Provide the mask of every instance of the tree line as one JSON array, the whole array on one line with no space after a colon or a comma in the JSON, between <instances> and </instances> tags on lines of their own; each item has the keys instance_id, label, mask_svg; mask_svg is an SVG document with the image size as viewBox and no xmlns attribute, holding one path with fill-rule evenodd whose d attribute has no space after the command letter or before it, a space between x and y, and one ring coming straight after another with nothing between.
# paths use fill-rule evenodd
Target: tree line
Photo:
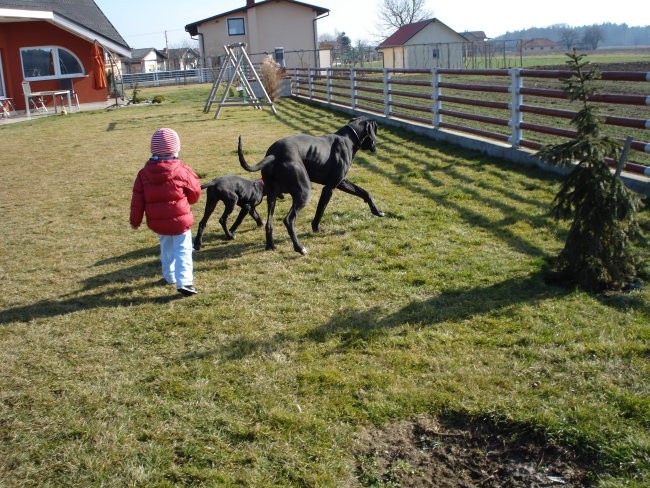
<instances>
[{"instance_id":1,"label":"tree line","mask_svg":"<svg viewBox=\"0 0 650 488\"><path fill-rule=\"evenodd\" d=\"M559 24L540 28L536 27L509 32L495 38L497 40L515 40L539 38L546 38L558 43L567 49L577 47L593 49L600 47L650 47L650 26L630 26L623 24L604 23L574 27L564 24Z\"/></svg>"}]
</instances>

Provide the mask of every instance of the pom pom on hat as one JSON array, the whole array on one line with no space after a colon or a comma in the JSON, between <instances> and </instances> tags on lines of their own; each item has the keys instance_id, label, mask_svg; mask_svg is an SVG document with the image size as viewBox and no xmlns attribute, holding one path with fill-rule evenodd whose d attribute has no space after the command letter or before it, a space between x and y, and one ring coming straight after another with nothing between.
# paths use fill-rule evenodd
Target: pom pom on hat
<instances>
[{"instance_id":1,"label":"pom pom on hat","mask_svg":"<svg viewBox=\"0 0 650 488\"><path fill-rule=\"evenodd\" d=\"M172 128L160 128L155 131L151 140L151 154L159 156L171 156L177 154L180 150L180 140L178 134Z\"/></svg>"}]
</instances>

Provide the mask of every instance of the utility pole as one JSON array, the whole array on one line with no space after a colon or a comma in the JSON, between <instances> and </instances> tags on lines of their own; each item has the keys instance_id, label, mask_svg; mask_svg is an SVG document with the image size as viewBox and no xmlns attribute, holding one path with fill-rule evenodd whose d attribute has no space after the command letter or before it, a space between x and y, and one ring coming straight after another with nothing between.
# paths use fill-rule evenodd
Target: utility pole
<instances>
[{"instance_id":1,"label":"utility pole","mask_svg":"<svg viewBox=\"0 0 650 488\"><path fill-rule=\"evenodd\" d=\"M169 69L168 61L169 59L169 54L168 41L167 30L164 31L165 39L165 54L167 58L165 61L165 66L168 71Z\"/></svg>"}]
</instances>

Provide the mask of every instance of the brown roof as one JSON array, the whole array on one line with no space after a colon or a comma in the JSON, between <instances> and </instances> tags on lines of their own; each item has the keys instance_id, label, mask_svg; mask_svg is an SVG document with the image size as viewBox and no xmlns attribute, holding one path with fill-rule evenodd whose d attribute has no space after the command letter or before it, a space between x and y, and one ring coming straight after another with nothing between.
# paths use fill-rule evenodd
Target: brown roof
<instances>
[{"instance_id":1,"label":"brown roof","mask_svg":"<svg viewBox=\"0 0 650 488\"><path fill-rule=\"evenodd\" d=\"M380 48L385 47L399 46L403 45L419 32L432 23L437 23L445 27L453 32L453 30L436 18L432 18L409 24L407 24L401 27L394 33L377 46ZM462 37L459 33L458 35Z\"/></svg>"},{"instance_id":2,"label":"brown roof","mask_svg":"<svg viewBox=\"0 0 650 488\"><path fill-rule=\"evenodd\" d=\"M535 39L526 40L522 42L522 47L530 49L532 48L551 47L556 47L559 45L552 40L545 38L533 38Z\"/></svg>"},{"instance_id":3,"label":"brown roof","mask_svg":"<svg viewBox=\"0 0 650 488\"><path fill-rule=\"evenodd\" d=\"M487 39L488 39L484 31L466 31L461 34L469 40L472 41L483 41Z\"/></svg>"},{"instance_id":4,"label":"brown roof","mask_svg":"<svg viewBox=\"0 0 650 488\"><path fill-rule=\"evenodd\" d=\"M254 8L272 2L277 2L277 0L266 0L262 1L259 1L249 6L245 6L204 19L186 25L184 30L192 36L198 35L198 26L203 23L218 19L222 17L230 15L236 12L243 12L251 8ZM330 10L325 8L297 1L289 0L283 0L289 3L310 8L316 11L317 16L319 16L329 12Z\"/></svg>"}]
</instances>

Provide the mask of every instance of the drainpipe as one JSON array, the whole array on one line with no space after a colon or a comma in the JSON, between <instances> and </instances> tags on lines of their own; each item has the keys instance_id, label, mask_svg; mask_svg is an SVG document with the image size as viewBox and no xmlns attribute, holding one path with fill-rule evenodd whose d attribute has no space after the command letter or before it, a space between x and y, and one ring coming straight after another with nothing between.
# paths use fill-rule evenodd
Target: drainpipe
<instances>
[{"instance_id":1,"label":"drainpipe","mask_svg":"<svg viewBox=\"0 0 650 488\"><path fill-rule=\"evenodd\" d=\"M205 69L205 57L204 36L202 33L197 33L198 39L191 35L191 39L198 41L199 45L199 78L201 82L206 82Z\"/></svg>"},{"instance_id":2,"label":"drainpipe","mask_svg":"<svg viewBox=\"0 0 650 488\"><path fill-rule=\"evenodd\" d=\"M317 34L316 21L320 19L325 18L329 15L329 11L320 17L318 17L314 18L313 22L314 44L315 67L319 68L320 66L320 59L319 54Z\"/></svg>"}]
</instances>

